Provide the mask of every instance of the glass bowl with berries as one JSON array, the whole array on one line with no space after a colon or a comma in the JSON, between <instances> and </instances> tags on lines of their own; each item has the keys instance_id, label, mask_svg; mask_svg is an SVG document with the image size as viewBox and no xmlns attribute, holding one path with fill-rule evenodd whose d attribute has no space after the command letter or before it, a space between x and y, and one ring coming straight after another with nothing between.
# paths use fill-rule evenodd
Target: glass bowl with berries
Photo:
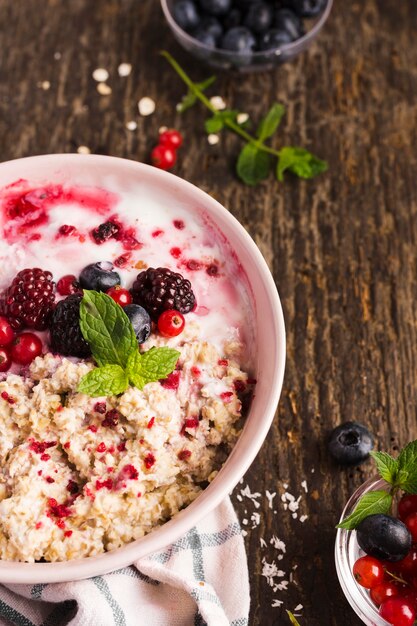
<instances>
[{"instance_id":1,"label":"glass bowl with berries","mask_svg":"<svg viewBox=\"0 0 417 626\"><path fill-rule=\"evenodd\" d=\"M338 527L335 548L336 568L340 584L350 604L362 621L369 626L414 626L417 616L417 440L407 445L396 458L382 452L370 452L377 465L379 476L368 480L352 495L343 512Z\"/></svg>"},{"instance_id":2,"label":"glass bowl with berries","mask_svg":"<svg viewBox=\"0 0 417 626\"><path fill-rule=\"evenodd\" d=\"M216 68L246 70L266 70L291 59L309 47L321 31L331 12L333 0L284 0L278 3L272 0L161 0L162 8L166 19L175 37L182 47L199 59Z\"/></svg>"}]
</instances>

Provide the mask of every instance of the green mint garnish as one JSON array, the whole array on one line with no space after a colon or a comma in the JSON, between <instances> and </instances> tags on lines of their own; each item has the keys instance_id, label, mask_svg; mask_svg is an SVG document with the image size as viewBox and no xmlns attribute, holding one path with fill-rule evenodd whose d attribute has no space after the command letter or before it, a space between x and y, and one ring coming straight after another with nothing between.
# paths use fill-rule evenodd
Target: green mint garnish
<instances>
[{"instance_id":1,"label":"green mint garnish","mask_svg":"<svg viewBox=\"0 0 417 626\"><path fill-rule=\"evenodd\" d=\"M161 348L151 348L148 352L140 353L132 324L121 306L106 294L99 292L85 290L80 307L80 326L83 336L89 344L94 358L99 366L82 377L77 390L92 397L96 397L121 394L127 389L130 383L142 390L148 382L156 382L167 377L174 369L180 353L173 349L165 347Z\"/></svg>"},{"instance_id":2,"label":"green mint garnish","mask_svg":"<svg viewBox=\"0 0 417 626\"><path fill-rule=\"evenodd\" d=\"M141 389L148 383L157 381L166 378L174 369L179 356L179 352L171 348L166 347L158 348L153 347L145 353L141 353L134 351L130 354L126 372L131 382L137 387Z\"/></svg>"},{"instance_id":3,"label":"green mint garnish","mask_svg":"<svg viewBox=\"0 0 417 626\"><path fill-rule=\"evenodd\" d=\"M300 626L299 622L297 620L293 614L289 611L287 609L287 613L291 623L295 626Z\"/></svg>"},{"instance_id":4,"label":"green mint garnish","mask_svg":"<svg viewBox=\"0 0 417 626\"><path fill-rule=\"evenodd\" d=\"M375 460L379 474L391 487L390 491L375 491L369 492L361 498L352 514L336 527L351 530L355 529L362 520L369 515L382 513L387 515L391 510L395 495L400 490L410 494L417 494L417 440L408 444L400 453L396 459L387 453L381 452L370 452L371 456Z\"/></svg>"},{"instance_id":5,"label":"green mint garnish","mask_svg":"<svg viewBox=\"0 0 417 626\"><path fill-rule=\"evenodd\" d=\"M268 176L272 168L274 158L277 163L275 170L275 174L278 181L282 181L286 171L305 179L312 178L327 170L328 164L305 149L294 147L285 147L278 150L266 145L265 141L272 138L276 132L285 113L285 107L279 103L274 104L259 125L256 136L250 134L246 129L246 124L238 124L238 111L229 109L218 111L204 92L214 81L216 77L212 77L201 83L195 83L173 57L166 51L160 52L189 89L177 109L182 113L199 101L213 114L205 123L205 128L208 133L216 133L226 128L238 135L245 141L245 145L239 156L237 163L237 174L242 181L249 185L256 185Z\"/></svg>"},{"instance_id":6,"label":"green mint garnish","mask_svg":"<svg viewBox=\"0 0 417 626\"><path fill-rule=\"evenodd\" d=\"M99 292L84 290L84 295L80 307L80 328L85 339L89 344L94 358L99 366L103 366L107 364L117 364L125 369L131 349L138 347L137 341L132 324L120 305L107 295Z\"/></svg>"}]
</instances>

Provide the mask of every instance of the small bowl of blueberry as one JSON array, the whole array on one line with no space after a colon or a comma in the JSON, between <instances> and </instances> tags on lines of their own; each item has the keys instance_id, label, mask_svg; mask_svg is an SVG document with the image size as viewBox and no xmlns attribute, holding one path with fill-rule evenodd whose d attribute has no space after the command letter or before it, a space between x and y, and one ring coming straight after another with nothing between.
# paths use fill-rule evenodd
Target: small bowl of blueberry
<instances>
[{"instance_id":1,"label":"small bowl of blueberry","mask_svg":"<svg viewBox=\"0 0 417 626\"><path fill-rule=\"evenodd\" d=\"M219 69L264 70L291 59L307 48L318 35L328 18L333 4L333 0L161 0L163 12L176 39L184 48L196 57L214 67Z\"/></svg>"}]
</instances>

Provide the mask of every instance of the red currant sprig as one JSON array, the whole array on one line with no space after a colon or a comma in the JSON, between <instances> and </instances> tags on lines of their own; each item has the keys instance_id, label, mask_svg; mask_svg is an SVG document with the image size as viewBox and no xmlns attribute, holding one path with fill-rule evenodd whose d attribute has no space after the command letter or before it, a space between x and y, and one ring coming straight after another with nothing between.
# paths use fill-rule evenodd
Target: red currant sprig
<instances>
[{"instance_id":1,"label":"red currant sprig","mask_svg":"<svg viewBox=\"0 0 417 626\"><path fill-rule=\"evenodd\" d=\"M159 137L159 144L155 147L153 149L151 153L151 161L154 166L164 170L169 170L173 168L177 159L177 151L181 146L183 142L183 138L180 132L174 129L169 129L162 132Z\"/></svg>"}]
</instances>

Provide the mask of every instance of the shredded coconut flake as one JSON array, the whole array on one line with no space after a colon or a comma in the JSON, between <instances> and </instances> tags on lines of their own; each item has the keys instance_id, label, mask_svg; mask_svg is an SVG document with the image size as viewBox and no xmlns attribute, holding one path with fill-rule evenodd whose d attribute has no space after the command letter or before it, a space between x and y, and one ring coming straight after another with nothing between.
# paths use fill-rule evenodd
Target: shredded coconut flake
<instances>
[{"instance_id":1,"label":"shredded coconut flake","mask_svg":"<svg viewBox=\"0 0 417 626\"><path fill-rule=\"evenodd\" d=\"M301 483L301 487L304 489L305 493L308 493L308 488L306 479L305 481L304 479Z\"/></svg>"},{"instance_id":2,"label":"shredded coconut flake","mask_svg":"<svg viewBox=\"0 0 417 626\"><path fill-rule=\"evenodd\" d=\"M268 500L268 504L270 509L274 508L273 507L273 500L276 496L276 492L274 492L272 493L267 490L266 491L266 496Z\"/></svg>"}]
</instances>

